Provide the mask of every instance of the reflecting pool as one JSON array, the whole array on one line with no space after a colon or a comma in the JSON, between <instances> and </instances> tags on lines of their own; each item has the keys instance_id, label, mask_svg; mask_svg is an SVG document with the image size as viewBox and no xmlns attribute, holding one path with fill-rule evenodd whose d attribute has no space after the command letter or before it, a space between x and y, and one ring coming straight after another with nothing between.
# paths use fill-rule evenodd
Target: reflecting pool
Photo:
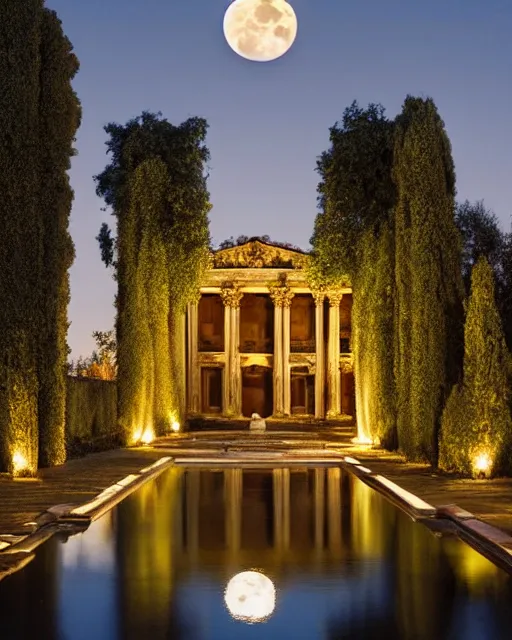
<instances>
[{"instance_id":1,"label":"reflecting pool","mask_svg":"<svg viewBox=\"0 0 512 640\"><path fill-rule=\"evenodd\" d=\"M135 640L184 639L188 640L303 639L488 640L510 639L512 632L512 579L451 534L441 537L412 520L359 480L337 468L243 469L208 470L173 468L136 492L82 533L66 540L54 537L38 550L35 559L23 570L0 582L0 637L4 640Z\"/></svg>"}]
</instances>

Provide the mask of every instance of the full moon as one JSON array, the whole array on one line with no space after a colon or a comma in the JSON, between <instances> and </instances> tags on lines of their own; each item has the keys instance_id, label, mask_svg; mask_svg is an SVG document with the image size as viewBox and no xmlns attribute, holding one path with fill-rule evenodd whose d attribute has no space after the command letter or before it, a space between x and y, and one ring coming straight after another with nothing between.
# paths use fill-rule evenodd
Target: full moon
<instances>
[{"instance_id":1,"label":"full moon","mask_svg":"<svg viewBox=\"0 0 512 640\"><path fill-rule=\"evenodd\" d=\"M239 55L251 61L266 62L274 60L282 56L289 50L296 38L298 25L296 15L290 4L285 0L235 0L228 8L225 14L223 26L226 39L231 48Z\"/></svg>"},{"instance_id":2,"label":"full moon","mask_svg":"<svg viewBox=\"0 0 512 640\"><path fill-rule=\"evenodd\" d=\"M262 573L254 571L245 571L234 576L229 582L226 588L225 595L225 603L231 615L238 620L250 623L264 621L273 613L275 606L275 588L272 581Z\"/></svg>"}]
</instances>

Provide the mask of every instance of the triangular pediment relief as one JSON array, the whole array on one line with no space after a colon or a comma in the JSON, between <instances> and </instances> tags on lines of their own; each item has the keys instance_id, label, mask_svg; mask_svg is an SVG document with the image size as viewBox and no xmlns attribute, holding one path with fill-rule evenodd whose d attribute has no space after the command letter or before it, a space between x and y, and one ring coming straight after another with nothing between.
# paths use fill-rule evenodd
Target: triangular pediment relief
<instances>
[{"instance_id":1,"label":"triangular pediment relief","mask_svg":"<svg viewBox=\"0 0 512 640\"><path fill-rule=\"evenodd\" d=\"M301 252L274 245L266 244L258 240L254 240L241 245L216 251L213 255L213 268L300 268L304 265L307 255Z\"/></svg>"}]
</instances>

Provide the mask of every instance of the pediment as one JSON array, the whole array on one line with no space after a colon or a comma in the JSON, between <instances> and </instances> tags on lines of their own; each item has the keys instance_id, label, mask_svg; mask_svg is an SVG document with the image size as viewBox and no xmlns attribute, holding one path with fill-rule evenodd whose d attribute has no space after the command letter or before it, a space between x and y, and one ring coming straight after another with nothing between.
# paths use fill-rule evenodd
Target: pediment
<instances>
[{"instance_id":1,"label":"pediment","mask_svg":"<svg viewBox=\"0 0 512 640\"><path fill-rule=\"evenodd\" d=\"M301 268L304 264L307 257L304 253L278 246L264 243L258 240L254 240L238 246L216 251L213 255L213 268Z\"/></svg>"}]
</instances>

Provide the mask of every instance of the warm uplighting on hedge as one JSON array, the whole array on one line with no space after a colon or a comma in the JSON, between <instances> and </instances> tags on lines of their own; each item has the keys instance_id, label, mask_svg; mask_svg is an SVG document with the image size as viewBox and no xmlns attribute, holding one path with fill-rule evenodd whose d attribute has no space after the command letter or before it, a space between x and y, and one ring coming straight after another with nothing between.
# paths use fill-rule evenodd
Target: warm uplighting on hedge
<instances>
[{"instance_id":1,"label":"warm uplighting on hedge","mask_svg":"<svg viewBox=\"0 0 512 640\"><path fill-rule=\"evenodd\" d=\"M154 434L153 430L149 427L147 427L143 432L141 438L141 442L144 444L150 444L154 439Z\"/></svg>"},{"instance_id":2,"label":"warm uplighting on hedge","mask_svg":"<svg viewBox=\"0 0 512 640\"><path fill-rule=\"evenodd\" d=\"M143 444L147 445L151 443L154 439L154 432L151 427L147 427L143 430L140 426L134 433L133 438L133 444Z\"/></svg>"},{"instance_id":3,"label":"warm uplighting on hedge","mask_svg":"<svg viewBox=\"0 0 512 640\"><path fill-rule=\"evenodd\" d=\"M474 457L473 462L473 466L474 474L478 477L485 477L489 476L492 468L492 460L489 454L485 452L481 452Z\"/></svg>"},{"instance_id":4,"label":"warm uplighting on hedge","mask_svg":"<svg viewBox=\"0 0 512 640\"><path fill-rule=\"evenodd\" d=\"M30 470L28 462L25 456L20 452L18 451L13 454L12 460L13 476L29 475L31 470Z\"/></svg>"},{"instance_id":5,"label":"warm uplighting on hedge","mask_svg":"<svg viewBox=\"0 0 512 640\"><path fill-rule=\"evenodd\" d=\"M171 428L173 432L179 432L180 430L180 423L177 421L173 421L171 424Z\"/></svg>"}]
</instances>

